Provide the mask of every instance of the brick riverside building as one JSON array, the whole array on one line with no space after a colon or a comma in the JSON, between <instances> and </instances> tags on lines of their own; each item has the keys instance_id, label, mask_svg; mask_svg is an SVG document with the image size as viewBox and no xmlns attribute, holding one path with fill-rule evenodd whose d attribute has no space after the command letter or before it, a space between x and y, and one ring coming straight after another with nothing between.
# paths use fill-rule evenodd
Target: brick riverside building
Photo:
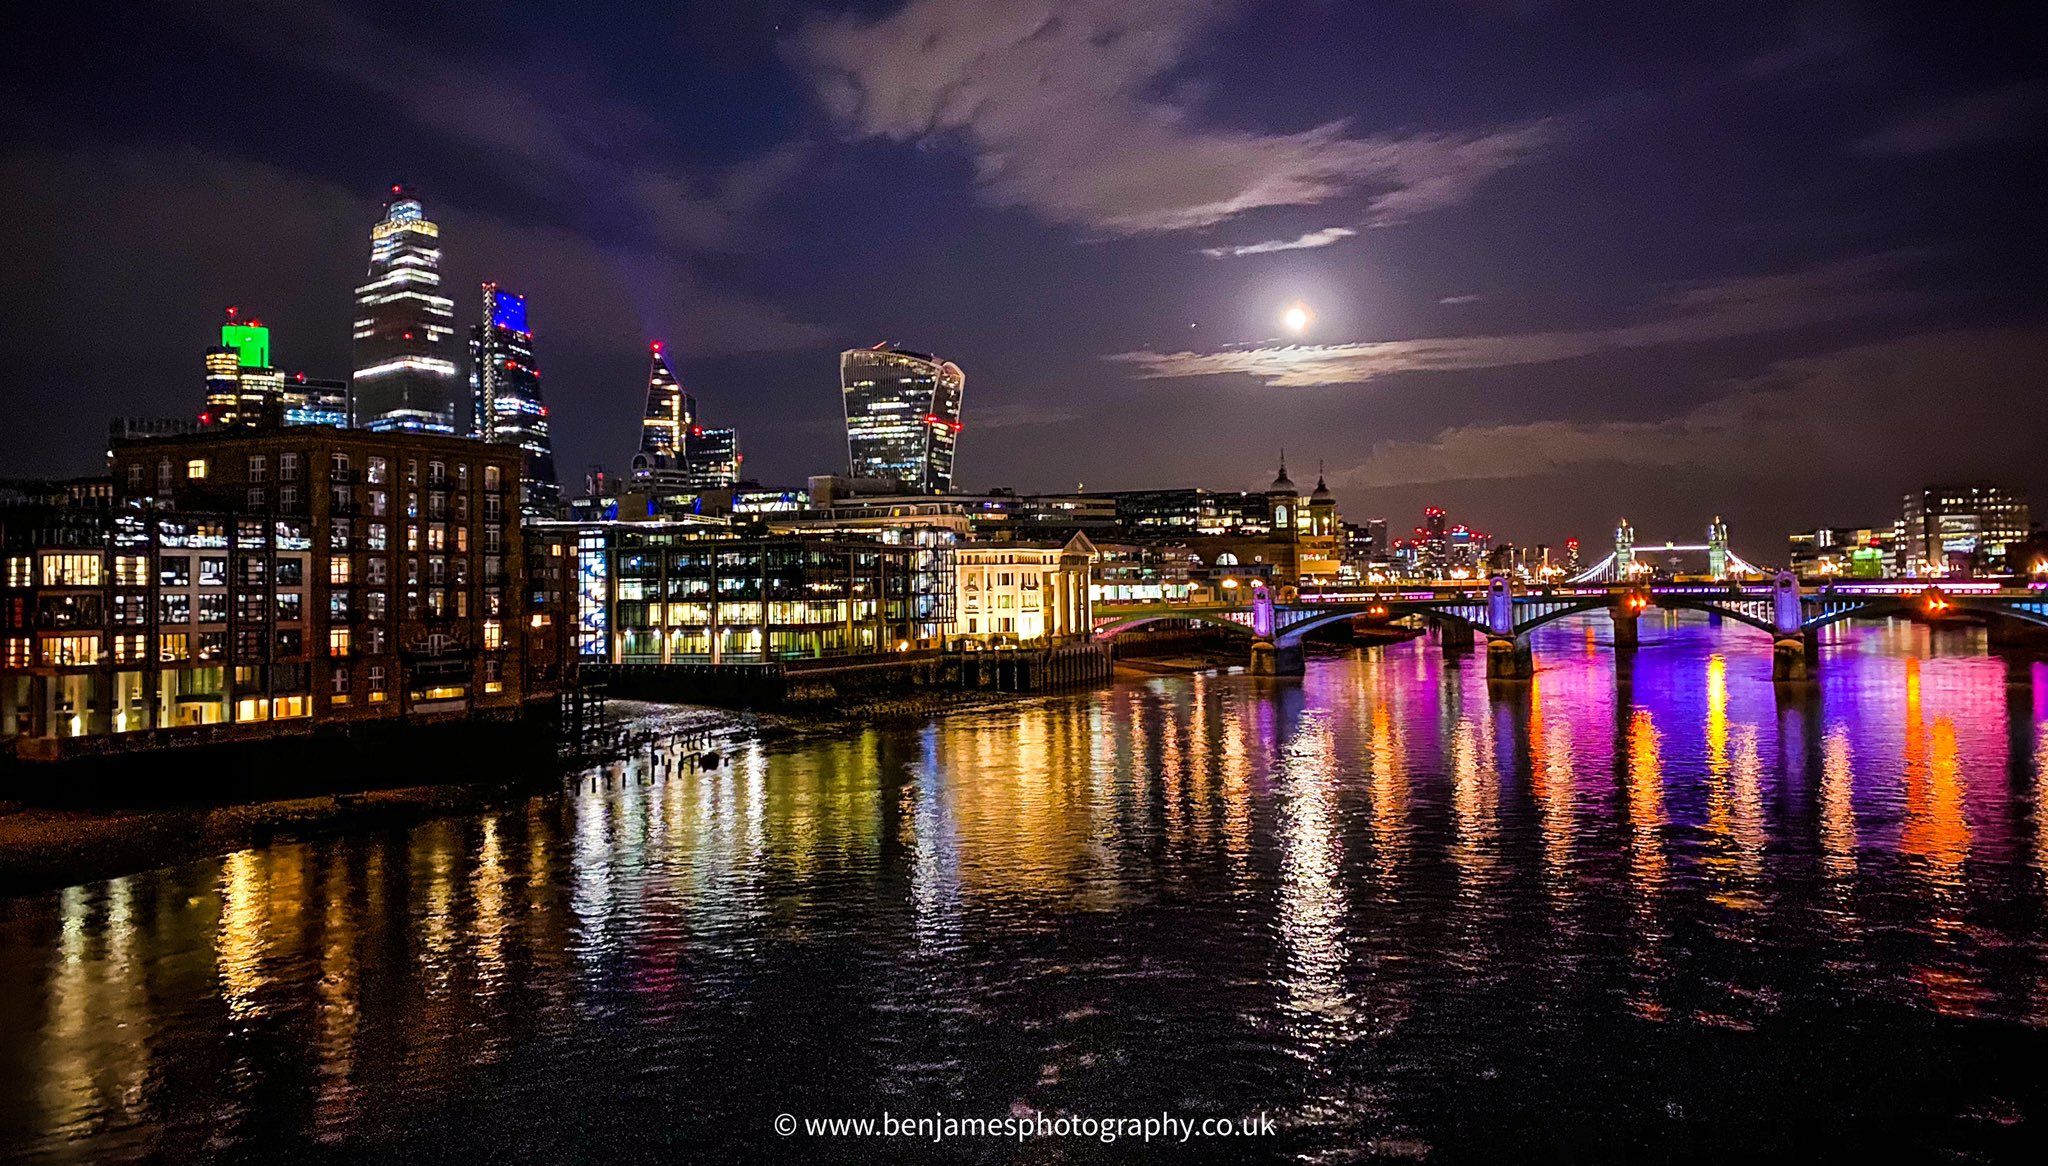
<instances>
[{"instance_id":1,"label":"brick riverside building","mask_svg":"<svg viewBox=\"0 0 2048 1166\"><path fill-rule=\"evenodd\" d=\"M513 717L559 688L569 668L562 611L569 561L558 544L529 565L519 520L520 450L433 434L298 427L114 442L110 457L114 505L98 514L23 507L0 516L5 592L5 671L0 673L0 735L12 736L18 756L33 759L302 732L321 725Z\"/></svg>"}]
</instances>

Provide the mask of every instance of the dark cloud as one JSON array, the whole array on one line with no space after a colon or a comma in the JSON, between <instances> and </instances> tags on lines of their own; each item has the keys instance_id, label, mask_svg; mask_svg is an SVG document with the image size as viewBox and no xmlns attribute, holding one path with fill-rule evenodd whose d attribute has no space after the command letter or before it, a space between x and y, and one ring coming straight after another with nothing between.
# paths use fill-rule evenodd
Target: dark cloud
<instances>
[{"instance_id":1,"label":"dark cloud","mask_svg":"<svg viewBox=\"0 0 2048 1166\"><path fill-rule=\"evenodd\" d=\"M1619 467L1642 469L1702 468L1732 476L1814 480L1856 477L1878 497L1887 497L1900 480L1900 464L1872 453L1897 445L1907 425L1916 457L1910 475L1982 474L1994 467L2026 478L2039 455L2038 436L2048 430L2048 403L2038 391L2038 369L2048 354L2048 330L2025 328L1923 334L1780 363L1763 375L1737 384L1735 392L1678 415L1651 421L1555 421L1454 427L1423 441L1382 442L1363 461L1332 474L1333 483L1364 489L1461 481L1575 477Z\"/></svg>"},{"instance_id":2,"label":"dark cloud","mask_svg":"<svg viewBox=\"0 0 2048 1166\"><path fill-rule=\"evenodd\" d=\"M252 53L271 55L382 99L422 127L470 149L482 162L533 193L591 207L623 206L656 244L687 249L729 249L742 244L748 215L802 166L807 153L802 143L784 143L764 149L757 158L728 168L686 168L663 164L669 128L637 105L611 97L580 75L563 71L497 70L414 40L405 22L376 25L335 0L301 0L224 4L193 2L188 10Z\"/></svg>"},{"instance_id":3,"label":"dark cloud","mask_svg":"<svg viewBox=\"0 0 2048 1166\"><path fill-rule=\"evenodd\" d=\"M1855 153L1872 157L1914 156L2022 139L2048 109L2048 88L2033 81L1980 91L1942 100L1915 110L1854 142Z\"/></svg>"}]
</instances>

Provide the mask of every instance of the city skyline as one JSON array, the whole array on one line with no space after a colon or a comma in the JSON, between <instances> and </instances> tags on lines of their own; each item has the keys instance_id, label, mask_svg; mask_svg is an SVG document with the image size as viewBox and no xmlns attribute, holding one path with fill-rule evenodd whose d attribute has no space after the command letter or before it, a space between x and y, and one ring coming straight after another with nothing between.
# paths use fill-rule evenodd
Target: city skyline
<instances>
[{"instance_id":1,"label":"city skyline","mask_svg":"<svg viewBox=\"0 0 2048 1166\"><path fill-rule=\"evenodd\" d=\"M378 14L325 3L227 18L171 5L130 45L83 27L17 70L29 87L5 157L24 205L9 243L24 260L5 314L23 355L7 392L24 429L6 473L85 473L107 415L187 413L193 338L228 301L258 305L311 375L346 375L348 290L361 282L361 237L393 175L414 183L446 233L444 287L502 280L547 304L549 391L563 476L625 461L645 338L671 337L685 380L722 399L721 420L748 434L749 476L785 483L838 465L833 353L883 337L944 354L977 374L962 488L1259 487L1274 446L1323 460L1348 513L1397 521L1434 503L1521 544L1597 535L1626 512L1649 539L1688 537L1714 512L1766 547L1796 529L1881 522L1920 483L1993 478L2048 492L2028 437L2042 431L2040 275L2011 258L2036 252L2040 228L2017 193L2041 131L2041 84L1996 13L1951 20L1939 51L1914 52L1905 10L1883 5L1619 17L1611 48L1562 37L1563 15L1540 5L1342 20L1333 12L1184 4L1024 6L1064 22L1043 37L1051 65L1089 101L1058 104L1064 137L1019 97L1035 24L988 21L974 5L925 1L858 18L768 5L746 14L690 12L628 38L540 9L515 44L430 11L388 60ZM286 98L259 112L188 102L73 102L72 54L97 55L112 89L222 63ZM721 67L657 81L649 57L718 42ZM83 321L124 339L112 352L25 343ZM1014 49L1003 68L974 76L931 44L966 53L993 43ZM1284 51L1300 92L1272 97L1259 67ZM918 84L953 77L982 103L954 110ZM1427 106L1398 83L1422 65L1443 78ZM1908 451L1875 456L1902 416L1914 418ZM1280 312L1299 300L1314 314L1281 342Z\"/></svg>"}]
</instances>

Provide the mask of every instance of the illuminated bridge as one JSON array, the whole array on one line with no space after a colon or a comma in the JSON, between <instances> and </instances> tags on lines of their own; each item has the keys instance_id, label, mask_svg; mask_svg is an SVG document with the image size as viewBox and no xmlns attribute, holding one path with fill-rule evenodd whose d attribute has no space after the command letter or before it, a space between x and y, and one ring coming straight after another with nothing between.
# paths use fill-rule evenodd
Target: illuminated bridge
<instances>
[{"instance_id":1,"label":"illuminated bridge","mask_svg":"<svg viewBox=\"0 0 2048 1166\"><path fill-rule=\"evenodd\" d=\"M2048 583L2016 588L1993 582L1862 581L1804 588L1792 574L1781 572L1765 583L1589 584L1517 589L1498 575L1484 585L1310 589L1288 603L1276 603L1263 585L1253 586L1250 601L1233 604L1095 603L1092 627L1098 639L1162 620L1191 620L1231 629L1249 638L1253 672L1272 675L1299 674L1303 669L1302 640L1318 628L1353 619L1382 624L1415 616L1441 627L1447 649L1469 646L1484 637L1490 678L1525 679L1534 672L1528 634L1547 623L1573 615L1604 611L1613 621L1617 649L1636 645L1638 616L1650 607L1709 612L1774 636L1774 679L1807 680L1817 663L1817 633L1826 626L1849 619L1981 619L1996 628L2025 625L2048 629Z\"/></svg>"}]
</instances>

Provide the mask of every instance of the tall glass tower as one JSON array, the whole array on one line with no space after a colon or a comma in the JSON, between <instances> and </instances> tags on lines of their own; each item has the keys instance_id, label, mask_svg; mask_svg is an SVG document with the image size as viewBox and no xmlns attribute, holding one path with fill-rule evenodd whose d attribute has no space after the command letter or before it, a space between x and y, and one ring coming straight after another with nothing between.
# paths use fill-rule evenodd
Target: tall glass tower
<instances>
[{"instance_id":1,"label":"tall glass tower","mask_svg":"<svg viewBox=\"0 0 2048 1166\"><path fill-rule=\"evenodd\" d=\"M424 218L422 205L395 185L383 219L373 227L368 282L356 289L354 394L355 425L371 429L470 433L475 418L454 359L452 300L440 294L438 226Z\"/></svg>"},{"instance_id":2,"label":"tall glass tower","mask_svg":"<svg viewBox=\"0 0 2048 1166\"><path fill-rule=\"evenodd\" d=\"M958 365L927 355L878 345L874 348L849 350L841 355L841 384L852 477L894 479L910 492L945 493L953 487L955 449L961 422L964 373Z\"/></svg>"},{"instance_id":3,"label":"tall glass tower","mask_svg":"<svg viewBox=\"0 0 2048 1166\"><path fill-rule=\"evenodd\" d=\"M481 322L472 328L470 345L472 390L475 404L474 430L485 441L519 446L526 454L521 481L521 511L527 517L553 517L559 509L560 493L552 452L547 409L543 401L539 375L535 365L524 297L489 283L482 284Z\"/></svg>"},{"instance_id":4,"label":"tall glass tower","mask_svg":"<svg viewBox=\"0 0 2048 1166\"><path fill-rule=\"evenodd\" d=\"M640 451L651 465L664 468L676 466L681 459L685 434L695 422L695 401L681 387L667 361L663 342L656 340L650 345L650 366Z\"/></svg>"}]
</instances>

